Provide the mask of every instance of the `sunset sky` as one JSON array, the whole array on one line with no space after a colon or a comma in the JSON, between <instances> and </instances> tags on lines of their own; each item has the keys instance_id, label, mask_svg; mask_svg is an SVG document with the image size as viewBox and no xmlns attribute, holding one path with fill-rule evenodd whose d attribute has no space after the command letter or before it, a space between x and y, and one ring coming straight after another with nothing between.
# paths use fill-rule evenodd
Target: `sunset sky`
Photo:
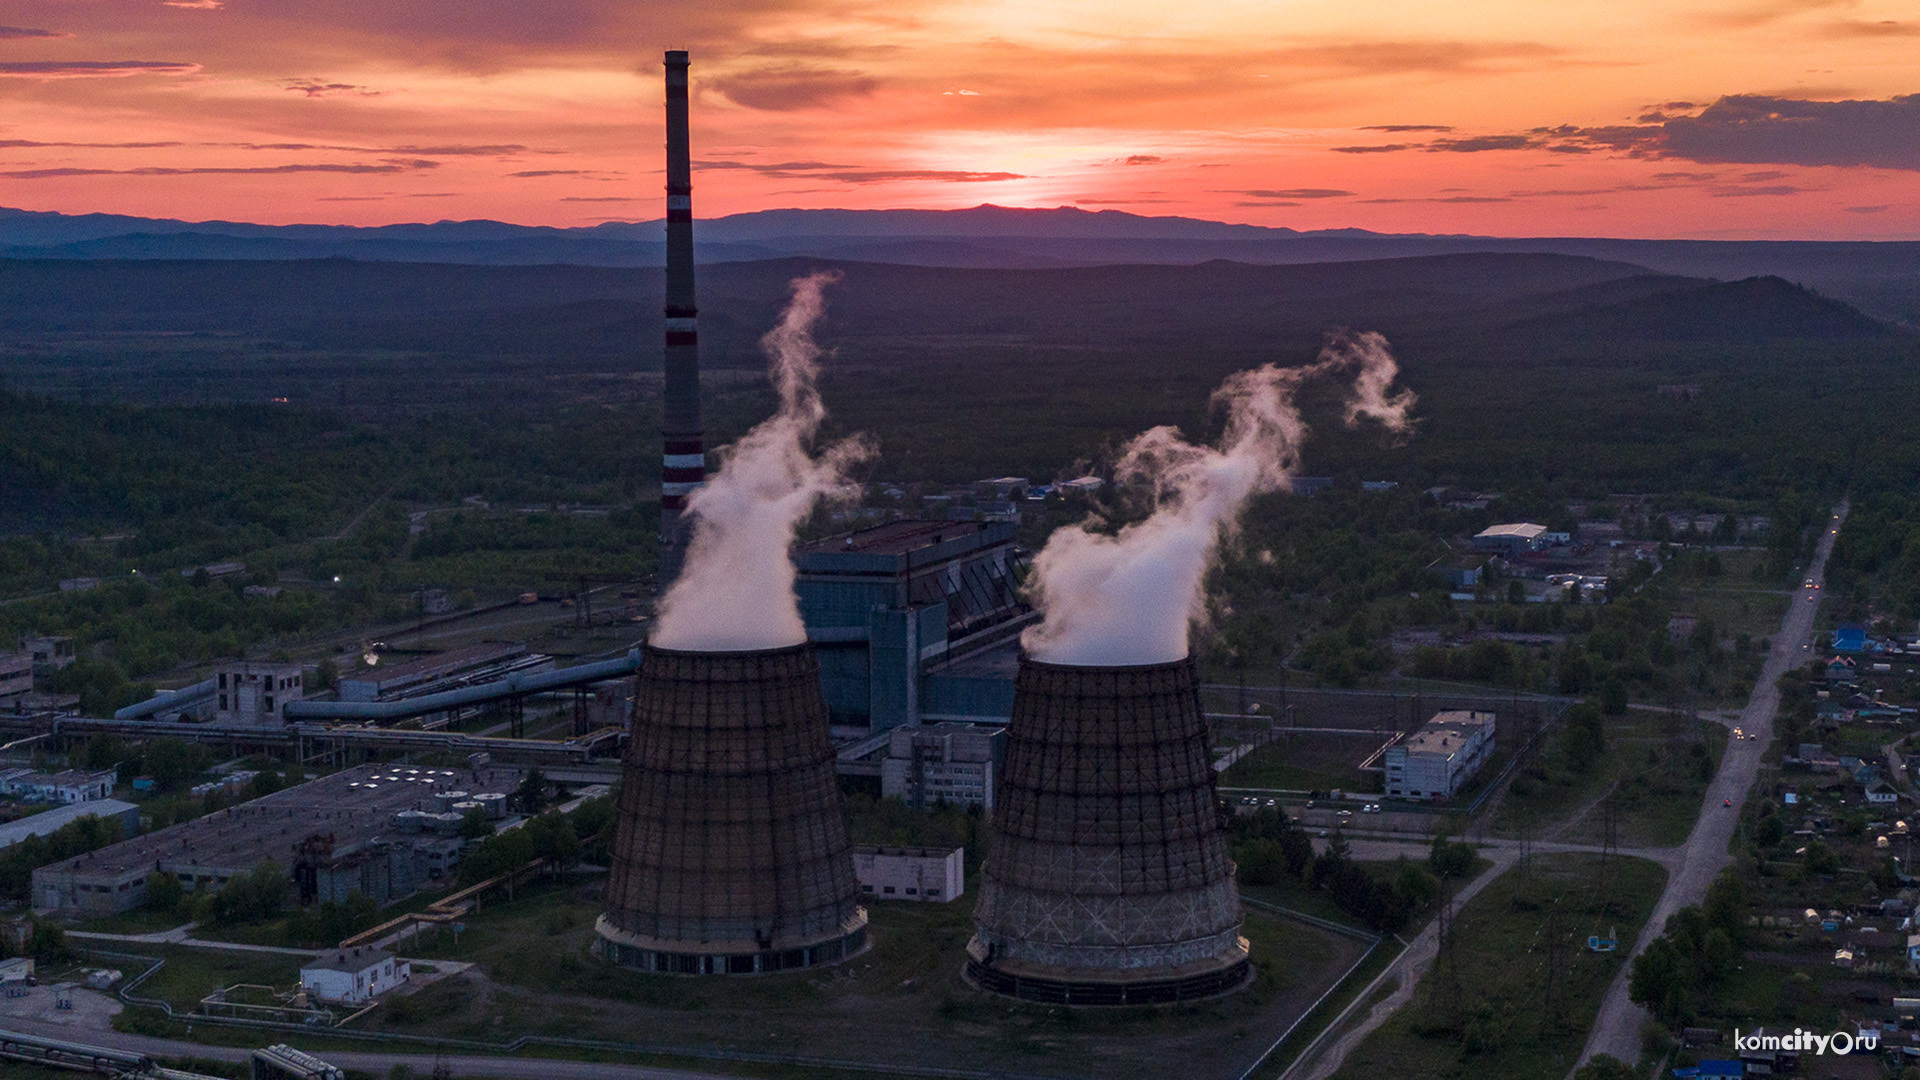
<instances>
[{"instance_id":1,"label":"sunset sky","mask_svg":"<svg viewBox=\"0 0 1920 1080\"><path fill-rule=\"evenodd\" d=\"M661 217L662 50L692 51L696 217L778 207L1082 206L1283 226L1523 235L1920 239L1920 0L1455 0L1214 0L1209 4L1112 0L704 0L543 0L0 0L0 207L207 219L362 224L478 218L563 226Z\"/></svg>"}]
</instances>

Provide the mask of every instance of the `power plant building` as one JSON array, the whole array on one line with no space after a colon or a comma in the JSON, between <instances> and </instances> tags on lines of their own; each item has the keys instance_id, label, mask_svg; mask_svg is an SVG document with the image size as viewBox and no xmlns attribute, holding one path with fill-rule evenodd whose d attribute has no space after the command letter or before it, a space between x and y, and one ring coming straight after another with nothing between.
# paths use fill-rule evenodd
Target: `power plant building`
<instances>
[{"instance_id":1,"label":"power plant building","mask_svg":"<svg viewBox=\"0 0 1920 1080\"><path fill-rule=\"evenodd\" d=\"M1021 658L1007 751L966 969L969 979L986 989L1029 1000L1068 1004L1119 1005L1190 1000L1235 990L1247 981L1250 967L1234 870L1217 806L1212 760L1193 661L1118 667L1085 667L1049 664Z\"/></svg>"},{"instance_id":2,"label":"power plant building","mask_svg":"<svg viewBox=\"0 0 1920 1080\"><path fill-rule=\"evenodd\" d=\"M1386 795L1391 798L1434 801L1450 798L1477 773L1490 757L1495 745L1495 714L1490 712L1450 711L1439 713L1413 733L1382 753Z\"/></svg>"},{"instance_id":3,"label":"power plant building","mask_svg":"<svg viewBox=\"0 0 1920 1080\"><path fill-rule=\"evenodd\" d=\"M958 522L906 519L801 545L794 552L801 612L819 659L823 692L833 723L880 733L899 726L944 720L1006 719L1012 704L1012 681L1006 674L964 672L959 666L976 653L1008 644L1032 616L1017 592L1015 526L1004 522Z\"/></svg>"},{"instance_id":4,"label":"power plant building","mask_svg":"<svg viewBox=\"0 0 1920 1080\"><path fill-rule=\"evenodd\" d=\"M991 811L994 807L996 777L1004 757L1007 731L998 725L945 723L921 726L903 726L891 730L888 755L881 763L881 796L900 799L913 806L923 808L942 803Z\"/></svg>"},{"instance_id":5,"label":"power plant building","mask_svg":"<svg viewBox=\"0 0 1920 1080\"><path fill-rule=\"evenodd\" d=\"M867 914L861 907L813 651L806 643L785 648L740 652L698 652L650 648L644 653L636 687L634 721L624 766L605 912L596 925L596 950L607 959L645 971L678 974L759 974L840 962L867 945Z\"/></svg>"}]
</instances>

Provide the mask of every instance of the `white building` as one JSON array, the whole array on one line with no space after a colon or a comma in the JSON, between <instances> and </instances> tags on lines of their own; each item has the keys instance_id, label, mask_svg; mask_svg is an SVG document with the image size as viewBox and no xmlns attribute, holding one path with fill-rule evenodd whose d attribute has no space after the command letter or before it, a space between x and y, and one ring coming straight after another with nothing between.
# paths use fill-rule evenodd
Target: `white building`
<instances>
[{"instance_id":1,"label":"white building","mask_svg":"<svg viewBox=\"0 0 1920 1080\"><path fill-rule=\"evenodd\" d=\"M1516 555L1539 550L1546 545L1547 527L1531 523L1508 523L1491 526L1473 537L1473 546L1478 550L1494 551L1509 555Z\"/></svg>"},{"instance_id":2,"label":"white building","mask_svg":"<svg viewBox=\"0 0 1920 1080\"><path fill-rule=\"evenodd\" d=\"M1451 798L1482 766L1494 750L1495 714L1488 712L1451 711L1438 713L1418 730L1383 753L1387 797L1435 801Z\"/></svg>"},{"instance_id":3,"label":"white building","mask_svg":"<svg viewBox=\"0 0 1920 1080\"><path fill-rule=\"evenodd\" d=\"M855 873L863 894L880 898L944 903L960 898L964 888L964 849L958 847L946 852L936 849L856 846L853 851Z\"/></svg>"},{"instance_id":4,"label":"white building","mask_svg":"<svg viewBox=\"0 0 1920 1080\"><path fill-rule=\"evenodd\" d=\"M22 769L0 771L0 793L31 801L64 804L76 804L109 798L118 778L117 767L99 771L69 770L51 774Z\"/></svg>"},{"instance_id":5,"label":"white building","mask_svg":"<svg viewBox=\"0 0 1920 1080\"><path fill-rule=\"evenodd\" d=\"M300 664L292 663L229 661L217 668L215 674L216 688L214 722L218 724L264 724L285 722L284 704L304 698L304 672Z\"/></svg>"},{"instance_id":6,"label":"white building","mask_svg":"<svg viewBox=\"0 0 1920 1080\"><path fill-rule=\"evenodd\" d=\"M942 801L963 806L978 806L987 811L993 810L997 761L1003 754L1005 728L961 723L944 723L921 726L904 726L893 729L888 757L881 762L882 796L900 798L914 806L928 806Z\"/></svg>"},{"instance_id":7,"label":"white building","mask_svg":"<svg viewBox=\"0 0 1920 1080\"><path fill-rule=\"evenodd\" d=\"M327 952L301 969L301 987L311 995L323 1001L361 1004L409 979L411 966L404 960L397 960L392 954L367 946Z\"/></svg>"}]
</instances>

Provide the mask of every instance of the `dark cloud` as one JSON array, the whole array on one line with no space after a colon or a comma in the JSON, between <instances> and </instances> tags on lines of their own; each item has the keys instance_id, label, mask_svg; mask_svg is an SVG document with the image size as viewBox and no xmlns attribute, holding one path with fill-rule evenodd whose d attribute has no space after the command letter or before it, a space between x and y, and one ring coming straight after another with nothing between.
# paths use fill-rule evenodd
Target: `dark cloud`
<instances>
[{"instance_id":1,"label":"dark cloud","mask_svg":"<svg viewBox=\"0 0 1920 1080\"><path fill-rule=\"evenodd\" d=\"M818 107L842 98L868 96L878 87L878 80L861 73L852 71L782 67L722 76L708 80L703 86L716 90L736 103L750 108L768 111L788 111Z\"/></svg>"},{"instance_id":2,"label":"dark cloud","mask_svg":"<svg viewBox=\"0 0 1920 1080\"><path fill-rule=\"evenodd\" d=\"M154 61L30 61L0 63L0 77L51 79L121 77L150 74L179 75L197 73L201 65L190 63Z\"/></svg>"},{"instance_id":3,"label":"dark cloud","mask_svg":"<svg viewBox=\"0 0 1920 1080\"><path fill-rule=\"evenodd\" d=\"M1300 202L1284 200L1240 200L1233 203L1234 207L1298 207L1302 205Z\"/></svg>"},{"instance_id":4,"label":"dark cloud","mask_svg":"<svg viewBox=\"0 0 1920 1080\"><path fill-rule=\"evenodd\" d=\"M1125 165L1144 165L1161 163L1167 159L1158 155L1146 154L1136 154L1126 157L1121 163Z\"/></svg>"},{"instance_id":5,"label":"dark cloud","mask_svg":"<svg viewBox=\"0 0 1920 1080\"><path fill-rule=\"evenodd\" d=\"M1667 171L1653 174L1653 179L1672 180L1708 181L1715 179L1719 174L1710 172Z\"/></svg>"},{"instance_id":6,"label":"dark cloud","mask_svg":"<svg viewBox=\"0 0 1920 1080\"><path fill-rule=\"evenodd\" d=\"M1357 130L1388 132L1389 133L1426 132L1446 133L1455 130L1451 125L1414 124L1388 124L1364 126Z\"/></svg>"},{"instance_id":7,"label":"dark cloud","mask_svg":"<svg viewBox=\"0 0 1920 1080\"><path fill-rule=\"evenodd\" d=\"M1920 93L1883 100L1811 100L1762 95L1725 96L1694 115L1666 116L1656 123L1594 127L1563 126L1536 128L1524 133L1434 139L1429 142L1331 148L1341 153L1380 153L1410 150L1461 153L1529 149L1575 154L1609 150L1647 159L1677 159L1709 164L1756 164L1848 167L1852 165L1920 172ZM1746 182L1782 178L1783 172L1748 174ZM1711 174L1663 174L1664 176L1709 179ZM1672 102L1670 107L1692 107L1688 102Z\"/></svg>"},{"instance_id":8,"label":"dark cloud","mask_svg":"<svg viewBox=\"0 0 1920 1080\"><path fill-rule=\"evenodd\" d=\"M109 175L146 176L223 175L262 175L304 173L391 174L436 167L439 163L430 161L413 161L376 164L295 164L253 167L147 167L119 169L69 167L8 171L0 172L0 177L26 180Z\"/></svg>"},{"instance_id":9,"label":"dark cloud","mask_svg":"<svg viewBox=\"0 0 1920 1080\"><path fill-rule=\"evenodd\" d=\"M501 156L528 152L528 147L520 144L444 144L423 146L405 145L380 149L373 152L433 157L448 156Z\"/></svg>"},{"instance_id":10,"label":"dark cloud","mask_svg":"<svg viewBox=\"0 0 1920 1080\"><path fill-rule=\"evenodd\" d=\"M1363 204L1425 203L1456 204L1504 203L1515 201L1511 196L1483 196L1455 195L1443 197L1409 198L1394 197L1359 200Z\"/></svg>"},{"instance_id":11,"label":"dark cloud","mask_svg":"<svg viewBox=\"0 0 1920 1080\"><path fill-rule=\"evenodd\" d=\"M1338 189L1304 188L1294 189L1257 189L1241 190L1236 193L1259 199L1320 199L1353 196L1355 192Z\"/></svg>"},{"instance_id":12,"label":"dark cloud","mask_svg":"<svg viewBox=\"0 0 1920 1080\"><path fill-rule=\"evenodd\" d=\"M560 198L561 202L586 203L605 203L638 201L634 198L630 197L607 196L603 197L588 197L571 196Z\"/></svg>"},{"instance_id":13,"label":"dark cloud","mask_svg":"<svg viewBox=\"0 0 1920 1080\"><path fill-rule=\"evenodd\" d=\"M531 178L557 176L586 175L587 170L571 169L549 169L545 170L529 170L510 173L508 177L519 178Z\"/></svg>"},{"instance_id":14,"label":"dark cloud","mask_svg":"<svg viewBox=\"0 0 1920 1080\"><path fill-rule=\"evenodd\" d=\"M1906 23L1888 20L1870 22L1858 20L1841 20L1830 25L1828 32L1834 36L1847 37L1901 37L1920 36L1920 23Z\"/></svg>"},{"instance_id":15,"label":"dark cloud","mask_svg":"<svg viewBox=\"0 0 1920 1080\"><path fill-rule=\"evenodd\" d=\"M369 97L382 95L383 91L360 85L307 79L301 80L289 80L282 83L283 89L303 93L306 97L360 96Z\"/></svg>"},{"instance_id":16,"label":"dark cloud","mask_svg":"<svg viewBox=\"0 0 1920 1080\"><path fill-rule=\"evenodd\" d=\"M1709 192L1712 197L1723 198L1778 196L1795 195L1807 189L1791 185L1766 185L1762 186L1739 186L1716 189Z\"/></svg>"},{"instance_id":17,"label":"dark cloud","mask_svg":"<svg viewBox=\"0 0 1920 1080\"><path fill-rule=\"evenodd\" d=\"M66 38L74 37L71 33L52 31L42 29L0 26L0 40Z\"/></svg>"},{"instance_id":18,"label":"dark cloud","mask_svg":"<svg viewBox=\"0 0 1920 1080\"><path fill-rule=\"evenodd\" d=\"M1890 208L1888 205L1883 204L1879 205L1859 206L1846 207L1845 210L1850 213L1861 214L1872 214L1884 212Z\"/></svg>"},{"instance_id":19,"label":"dark cloud","mask_svg":"<svg viewBox=\"0 0 1920 1080\"><path fill-rule=\"evenodd\" d=\"M1479 152L1526 149L1539 145L1539 139L1524 135L1490 135L1458 138L1435 139L1424 147L1430 152L1474 153Z\"/></svg>"},{"instance_id":20,"label":"dark cloud","mask_svg":"<svg viewBox=\"0 0 1920 1080\"><path fill-rule=\"evenodd\" d=\"M76 148L99 149L146 149L179 147L186 144L172 141L104 143L41 141L22 139L0 140L0 148L8 149L27 148Z\"/></svg>"}]
</instances>

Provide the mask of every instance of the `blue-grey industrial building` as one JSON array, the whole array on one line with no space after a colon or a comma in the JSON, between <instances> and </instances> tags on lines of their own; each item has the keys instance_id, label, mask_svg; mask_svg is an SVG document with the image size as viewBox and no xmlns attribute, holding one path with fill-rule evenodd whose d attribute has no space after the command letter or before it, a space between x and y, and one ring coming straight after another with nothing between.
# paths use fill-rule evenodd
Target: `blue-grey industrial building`
<instances>
[{"instance_id":1,"label":"blue-grey industrial building","mask_svg":"<svg viewBox=\"0 0 1920 1080\"><path fill-rule=\"evenodd\" d=\"M821 666L823 689L834 725L880 733L901 725L949 720L1004 721L1010 714L1018 632L1035 617L1019 595L1019 556L1013 523L912 520L908 519L811 542L795 550L800 608Z\"/></svg>"}]
</instances>

